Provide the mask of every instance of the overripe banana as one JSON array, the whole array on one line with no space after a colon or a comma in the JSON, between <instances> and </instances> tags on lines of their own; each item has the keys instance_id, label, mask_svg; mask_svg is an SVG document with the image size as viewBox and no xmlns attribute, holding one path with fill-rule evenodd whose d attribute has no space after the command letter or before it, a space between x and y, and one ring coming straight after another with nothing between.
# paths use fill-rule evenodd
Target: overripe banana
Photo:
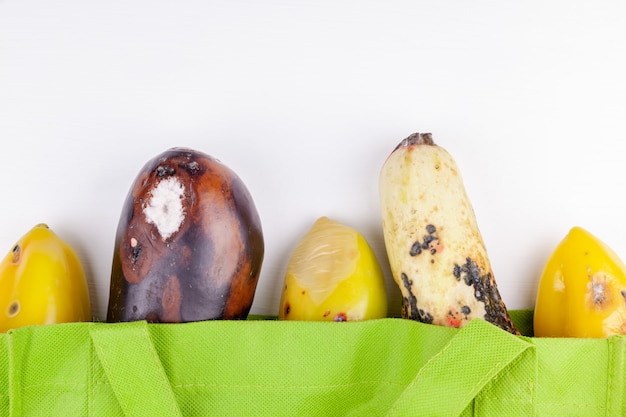
<instances>
[{"instance_id":1,"label":"overripe banana","mask_svg":"<svg viewBox=\"0 0 626 417\"><path fill-rule=\"evenodd\" d=\"M473 208L469 200L458 168L452 156L443 148L435 144L430 133L415 133L402 141L389 156L383 165L379 179L379 188L384 239L393 277L400 288L403 298L402 317L450 327L462 327L474 318L480 317L512 333L517 333L499 293L481 234L478 228Z\"/></svg>"}]
</instances>

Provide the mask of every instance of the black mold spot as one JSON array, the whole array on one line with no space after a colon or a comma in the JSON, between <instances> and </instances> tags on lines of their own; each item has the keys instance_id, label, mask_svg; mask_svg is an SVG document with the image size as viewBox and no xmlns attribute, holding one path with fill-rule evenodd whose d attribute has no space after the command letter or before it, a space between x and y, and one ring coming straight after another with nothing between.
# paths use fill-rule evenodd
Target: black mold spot
<instances>
[{"instance_id":1,"label":"black mold spot","mask_svg":"<svg viewBox=\"0 0 626 417\"><path fill-rule=\"evenodd\" d=\"M201 165L196 161L189 161L189 162L182 164L181 167L191 175L194 176L199 174L203 172L204 171Z\"/></svg>"},{"instance_id":2,"label":"black mold spot","mask_svg":"<svg viewBox=\"0 0 626 417\"><path fill-rule=\"evenodd\" d=\"M422 251L420 242L415 242L412 246L410 251L410 255L413 256L415 256L421 254Z\"/></svg>"},{"instance_id":3,"label":"black mold spot","mask_svg":"<svg viewBox=\"0 0 626 417\"><path fill-rule=\"evenodd\" d=\"M418 313L419 313L419 317L420 321L428 324L432 324L433 320L433 316L429 313L426 312L422 309L420 309Z\"/></svg>"},{"instance_id":4,"label":"black mold spot","mask_svg":"<svg viewBox=\"0 0 626 417\"><path fill-rule=\"evenodd\" d=\"M457 264L456 263L453 270L453 274L457 281L460 281L461 273L461 267Z\"/></svg>"},{"instance_id":5,"label":"black mold spot","mask_svg":"<svg viewBox=\"0 0 626 417\"><path fill-rule=\"evenodd\" d=\"M412 245L409 252L411 256L416 256L421 254L425 250L429 251L432 255L436 254L437 250L436 248L431 246L431 244L439 240L438 236L436 234L436 228L431 224L429 224L425 227L427 234L423 236L422 240L415 241Z\"/></svg>"},{"instance_id":6,"label":"black mold spot","mask_svg":"<svg viewBox=\"0 0 626 417\"><path fill-rule=\"evenodd\" d=\"M474 296L477 300L485 305L485 314L484 319L512 333L517 333L502 302L493 277L490 272L485 273L476 263L475 261L468 257L464 265L454 265L453 274L459 282L462 278L466 285L474 287ZM467 315L472 311L466 306L468 311Z\"/></svg>"},{"instance_id":7,"label":"black mold spot","mask_svg":"<svg viewBox=\"0 0 626 417\"><path fill-rule=\"evenodd\" d=\"M140 256L142 251L142 247L140 244L136 244L136 245L132 247L131 256L131 262L134 264L136 264Z\"/></svg>"},{"instance_id":8,"label":"black mold spot","mask_svg":"<svg viewBox=\"0 0 626 417\"><path fill-rule=\"evenodd\" d=\"M164 164L166 165L161 165L156 168L156 176L159 178L165 178L165 177L174 175L176 172L175 168L168 166L170 165Z\"/></svg>"},{"instance_id":9,"label":"black mold spot","mask_svg":"<svg viewBox=\"0 0 626 417\"><path fill-rule=\"evenodd\" d=\"M407 290L409 294L409 297L403 297L402 310L402 316L406 318L426 323L431 324L433 320L433 316L430 313L426 312L422 309L418 309L417 304L417 299L413 293L411 288L413 283L404 272L403 274L402 272L401 277L404 286Z\"/></svg>"}]
</instances>

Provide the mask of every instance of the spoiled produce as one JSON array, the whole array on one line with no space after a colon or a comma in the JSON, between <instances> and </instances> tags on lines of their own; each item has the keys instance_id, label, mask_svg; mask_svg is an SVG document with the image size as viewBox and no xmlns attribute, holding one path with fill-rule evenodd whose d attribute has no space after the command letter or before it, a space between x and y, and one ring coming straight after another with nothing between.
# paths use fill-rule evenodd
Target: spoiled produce
<instances>
[{"instance_id":1,"label":"spoiled produce","mask_svg":"<svg viewBox=\"0 0 626 417\"><path fill-rule=\"evenodd\" d=\"M387 296L383 273L373 251L362 235L355 229L321 216L296 246L289 260L280 305L278 319L290 320L333 321L339 322L372 319L385 317L387 313Z\"/></svg>"},{"instance_id":2,"label":"spoiled produce","mask_svg":"<svg viewBox=\"0 0 626 417\"><path fill-rule=\"evenodd\" d=\"M42 223L35 226L15 244L0 264L0 333L25 326L84 321L91 321L91 308L88 287L83 267L73 248L50 229L47 225Z\"/></svg>"},{"instance_id":3,"label":"spoiled produce","mask_svg":"<svg viewBox=\"0 0 626 417\"><path fill-rule=\"evenodd\" d=\"M514 334L518 334L510 319L506 308L499 294L483 240L481 235L456 162L446 150L435 144L430 133L415 133L400 142L384 163L379 176L379 188L384 239L393 277L403 295L402 317L439 325L461 328L474 318L482 318Z\"/></svg>"},{"instance_id":4,"label":"spoiled produce","mask_svg":"<svg viewBox=\"0 0 626 417\"><path fill-rule=\"evenodd\" d=\"M605 243L583 228L574 226L557 246L544 266L540 279L534 314L534 335L538 337L567 337L598 338L626 334L626 266L616 253Z\"/></svg>"},{"instance_id":5,"label":"spoiled produce","mask_svg":"<svg viewBox=\"0 0 626 417\"><path fill-rule=\"evenodd\" d=\"M212 156L187 148L171 148L147 162L136 177L123 205L115 240L107 318L109 322L144 320L152 322L185 322L215 319L243 319L247 317L253 300L264 255L264 242L260 219L250 193L236 173Z\"/></svg>"}]
</instances>

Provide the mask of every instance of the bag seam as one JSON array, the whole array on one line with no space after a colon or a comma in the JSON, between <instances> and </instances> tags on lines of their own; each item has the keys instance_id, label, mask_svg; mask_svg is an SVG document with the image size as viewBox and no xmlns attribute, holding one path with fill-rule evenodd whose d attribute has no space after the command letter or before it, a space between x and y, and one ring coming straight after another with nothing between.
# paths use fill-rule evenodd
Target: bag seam
<instances>
[{"instance_id":1,"label":"bag seam","mask_svg":"<svg viewBox=\"0 0 626 417\"><path fill-rule=\"evenodd\" d=\"M151 342L151 338L147 327L143 326L142 325L141 332L150 341L149 346L149 356L154 363L162 370L162 365L155 350L154 351L154 346ZM167 383L161 379L160 384L167 391L167 395L171 401L175 406L173 410L179 417L181 415L175 397L172 392L171 387L169 380L163 371L163 374L168 383ZM107 369L110 369L110 362L106 359L106 355L100 346L95 343L95 347L101 354L98 359L105 364ZM116 398L118 398L116 393ZM113 387L111 383L112 389ZM114 388L114 392L116 391Z\"/></svg>"},{"instance_id":2,"label":"bag seam","mask_svg":"<svg viewBox=\"0 0 626 417\"><path fill-rule=\"evenodd\" d=\"M171 389L171 384L167 375L164 369L163 370L163 365L157 353L151 340L151 336L148 330L147 326L143 325L141 330L144 335L150 343L149 344L149 350L154 364L162 371L162 376L165 378L161 378L160 384L165 390L172 403L175 406L174 411L178 411L177 415L180 415L180 411L178 407L176 399Z\"/></svg>"},{"instance_id":3,"label":"bag seam","mask_svg":"<svg viewBox=\"0 0 626 417\"><path fill-rule=\"evenodd\" d=\"M451 343L454 338L452 338L447 345L436 354L427 361L418 372L411 383L407 386L403 392L411 388L416 384L420 376L424 371L430 363L443 354L452 347L453 344ZM492 366L486 374L473 385L470 391L472 391L476 388L481 385L484 380L488 380L490 379L487 375L497 368L502 364L502 361L498 361ZM396 399L390 409L386 415L387 417L392 415L399 406L399 402L402 398L402 394L400 394L399 398ZM520 352L520 354L526 351L529 348L527 347Z\"/></svg>"},{"instance_id":4,"label":"bag seam","mask_svg":"<svg viewBox=\"0 0 626 417\"><path fill-rule=\"evenodd\" d=\"M280 385L244 384L216 384L199 383L187 384L171 384L172 388L186 388L201 387L224 388L271 388L280 389L291 388L304 389L313 388L317 389L346 387L363 385L374 384L380 385L382 384L390 386L405 387L405 384L389 381L369 380L355 382L342 384L331 384L309 385L294 385L290 384Z\"/></svg>"}]
</instances>

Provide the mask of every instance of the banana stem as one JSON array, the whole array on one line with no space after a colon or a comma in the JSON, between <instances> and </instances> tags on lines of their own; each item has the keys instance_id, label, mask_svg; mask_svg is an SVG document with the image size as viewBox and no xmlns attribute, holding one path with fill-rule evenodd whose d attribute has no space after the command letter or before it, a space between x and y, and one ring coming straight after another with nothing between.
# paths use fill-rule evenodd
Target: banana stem
<instances>
[{"instance_id":1,"label":"banana stem","mask_svg":"<svg viewBox=\"0 0 626 417\"><path fill-rule=\"evenodd\" d=\"M432 133L414 133L409 136L400 142L396 149L402 147L406 147L416 145L430 145L434 146L435 144L432 138Z\"/></svg>"}]
</instances>

